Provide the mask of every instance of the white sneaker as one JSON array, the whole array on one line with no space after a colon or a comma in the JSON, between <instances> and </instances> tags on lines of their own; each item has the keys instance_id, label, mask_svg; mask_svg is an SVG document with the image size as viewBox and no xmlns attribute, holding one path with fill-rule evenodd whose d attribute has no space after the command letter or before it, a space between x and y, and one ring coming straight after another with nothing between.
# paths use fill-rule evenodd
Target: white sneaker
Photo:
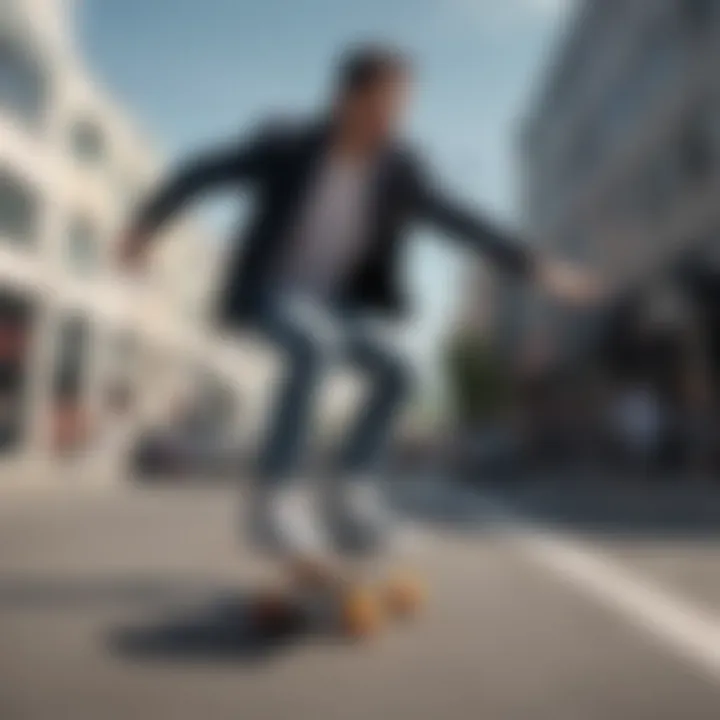
<instances>
[{"instance_id":1,"label":"white sneaker","mask_svg":"<svg viewBox=\"0 0 720 720\"><path fill-rule=\"evenodd\" d=\"M317 559L325 555L328 545L318 518L310 487L303 485L292 484L287 486L283 485L255 491L249 503L249 522L251 542L256 549L286 558Z\"/></svg>"},{"instance_id":2,"label":"white sneaker","mask_svg":"<svg viewBox=\"0 0 720 720\"><path fill-rule=\"evenodd\" d=\"M397 522L391 509L377 483L372 480L357 480L338 481L330 491L328 506L329 519L328 524L332 531L334 539L340 550L347 552L362 553L376 552L387 547L394 538L397 528Z\"/></svg>"}]
</instances>

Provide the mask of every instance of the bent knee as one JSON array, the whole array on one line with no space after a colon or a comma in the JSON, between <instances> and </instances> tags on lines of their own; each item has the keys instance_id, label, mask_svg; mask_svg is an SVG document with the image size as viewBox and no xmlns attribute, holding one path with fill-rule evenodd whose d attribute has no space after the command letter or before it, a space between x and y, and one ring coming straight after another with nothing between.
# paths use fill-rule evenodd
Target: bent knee
<instances>
[{"instance_id":1,"label":"bent knee","mask_svg":"<svg viewBox=\"0 0 720 720\"><path fill-rule=\"evenodd\" d=\"M371 370L374 382L380 388L382 392L396 399L402 399L410 395L415 386L415 374L409 361L399 353L387 352L379 354Z\"/></svg>"},{"instance_id":2,"label":"bent knee","mask_svg":"<svg viewBox=\"0 0 720 720\"><path fill-rule=\"evenodd\" d=\"M324 338L309 334L295 337L293 342L286 344L285 350L286 359L294 371L304 374L313 374L321 372L330 364L334 349L332 343L326 342Z\"/></svg>"}]
</instances>

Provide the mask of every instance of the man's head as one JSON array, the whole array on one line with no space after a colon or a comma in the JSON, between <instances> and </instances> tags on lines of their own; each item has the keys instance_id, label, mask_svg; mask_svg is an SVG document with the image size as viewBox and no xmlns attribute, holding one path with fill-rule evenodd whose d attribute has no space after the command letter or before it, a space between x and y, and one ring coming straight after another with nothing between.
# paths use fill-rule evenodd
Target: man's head
<instances>
[{"instance_id":1,"label":"man's head","mask_svg":"<svg viewBox=\"0 0 720 720\"><path fill-rule=\"evenodd\" d=\"M365 144L381 144L391 137L402 122L411 78L411 69L409 61L404 55L395 49L379 46L369 46L350 51L342 59L338 69L336 93L336 116L346 129Z\"/></svg>"}]
</instances>

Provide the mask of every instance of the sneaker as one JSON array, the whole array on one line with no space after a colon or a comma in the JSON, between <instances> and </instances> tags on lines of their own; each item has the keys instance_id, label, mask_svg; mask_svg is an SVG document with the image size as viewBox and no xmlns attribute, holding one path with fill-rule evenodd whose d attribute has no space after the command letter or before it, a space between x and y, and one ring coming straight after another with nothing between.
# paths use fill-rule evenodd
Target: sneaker
<instances>
[{"instance_id":1,"label":"sneaker","mask_svg":"<svg viewBox=\"0 0 720 720\"><path fill-rule=\"evenodd\" d=\"M377 483L367 480L337 481L331 490L328 500L328 526L332 532L335 543L341 551L365 554L384 549L394 538L396 527L396 520L393 513Z\"/></svg>"},{"instance_id":2,"label":"sneaker","mask_svg":"<svg viewBox=\"0 0 720 720\"><path fill-rule=\"evenodd\" d=\"M249 522L251 542L256 549L285 558L310 559L317 559L324 556L327 546L317 514L310 488L305 485L290 484L256 491L249 503Z\"/></svg>"}]
</instances>

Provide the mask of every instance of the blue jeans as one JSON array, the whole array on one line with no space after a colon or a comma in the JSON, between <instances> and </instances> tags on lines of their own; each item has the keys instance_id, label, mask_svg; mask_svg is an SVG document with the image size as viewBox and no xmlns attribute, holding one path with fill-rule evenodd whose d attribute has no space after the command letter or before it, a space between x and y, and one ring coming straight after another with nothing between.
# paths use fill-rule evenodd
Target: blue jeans
<instances>
[{"instance_id":1,"label":"blue jeans","mask_svg":"<svg viewBox=\"0 0 720 720\"><path fill-rule=\"evenodd\" d=\"M411 372L395 341L397 336L388 325L304 296L280 294L267 300L253 322L254 329L281 353L284 364L284 376L280 383L277 403L259 459L259 474L261 484L284 482L296 475L302 461L312 423L318 393L330 370L345 365L363 374L368 381L369 388L341 448L336 468L342 476L366 476L381 470L394 419L411 389Z\"/></svg>"}]
</instances>

